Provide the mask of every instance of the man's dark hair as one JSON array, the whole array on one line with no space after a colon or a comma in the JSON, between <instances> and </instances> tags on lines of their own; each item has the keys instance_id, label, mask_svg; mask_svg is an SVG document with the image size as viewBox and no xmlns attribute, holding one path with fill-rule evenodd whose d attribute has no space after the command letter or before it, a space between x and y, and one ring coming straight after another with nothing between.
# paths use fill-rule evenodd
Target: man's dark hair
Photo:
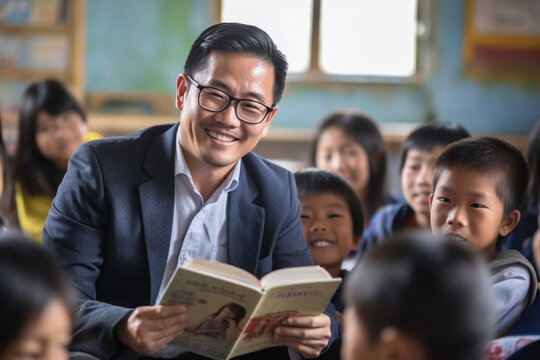
<instances>
[{"instance_id":1,"label":"man's dark hair","mask_svg":"<svg viewBox=\"0 0 540 360\"><path fill-rule=\"evenodd\" d=\"M393 327L417 338L426 351L428 359L449 360L474 360L483 358L483 353L490 338L491 329L494 323L489 274L485 264L479 256L466 248L428 231L403 232L382 242L370 249L346 278L345 287L347 306L354 306L358 320L364 325L369 341L376 342L384 328Z\"/></svg>"},{"instance_id":2,"label":"man's dark hair","mask_svg":"<svg viewBox=\"0 0 540 360\"><path fill-rule=\"evenodd\" d=\"M436 122L422 125L418 127L407 136L402 145L400 161L400 172L402 171L410 149L416 149L424 151L430 151L437 146L441 146L445 147L454 142L465 138L470 137L470 133L462 126L454 122Z\"/></svg>"},{"instance_id":3,"label":"man's dark hair","mask_svg":"<svg viewBox=\"0 0 540 360\"><path fill-rule=\"evenodd\" d=\"M451 145L440 155L435 164L433 186L434 191L441 174L444 170L454 166L460 166L476 170L492 177L495 181L496 194L504 205L504 217L514 210L521 210L524 203L527 188L528 170L526 160L520 151L510 143L494 137L475 137L461 140Z\"/></svg>"},{"instance_id":4,"label":"man's dark hair","mask_svg":"<svg viewBox=\"0 0 540 360\"><path fill-rule=\"evenodd\" d=\"M385 181L386 173L386 150L384 141L380 132L374 121L368 116L362 113L334 112L326 117L321 123L318 128L313 143L311 155L311 165L316 167L316 154L320 136L328 129L334 127L339 129L349 136L359 145L363 148L366 153L369 164L369 178L367 186L367 197L364 205L369 218L378 209L386 203Z\"/></svg>"},{"instance_id":5,"label":"man's dark hair","mask_svg":"<svg viewBox=\"0 0 540 360\"><path fill-rule=\"evenodd\" d=\"M208 59L212 52L219 51L243 53L255 56L269 62L273 65L275 75L273 91L273 102L272 106L275 106L279 101L283 92L288 65L285 57L277 48L275 44L267 33L255 26L237 23L219 23L204 30L194 42L184 65L184 73L191 76L204 69L207 65Z\"/></svg>"},{"instance_id":6,"label":"man's dark hair","mask_svg":"<svg viewBox=\"0 0 540 360\"><path fill-rule=\"evenodd\" d=\"M364 222L361 202L353 189L339 175L327 170L313 168L309 168L296 172L294 175L299 197L310 195L316 193L332 193L344 199L348 206L351 215L353 226L353 234L358 237L362 236Z\"/></svg>"}]
</instances>

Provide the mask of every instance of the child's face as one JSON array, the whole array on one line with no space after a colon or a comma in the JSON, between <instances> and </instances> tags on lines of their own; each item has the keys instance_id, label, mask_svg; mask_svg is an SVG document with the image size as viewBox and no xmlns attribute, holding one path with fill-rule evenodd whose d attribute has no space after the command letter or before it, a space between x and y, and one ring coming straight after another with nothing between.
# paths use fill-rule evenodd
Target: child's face
<instances>
[{"instance_id":1,"label":"child's face","mask_svg":"<svg viewBox=\"0 0 540 360\"><path fill-rule=\"evenodd\" d=\"M357 248L359 239L355 238L353 231L353 223L350 211L347 202L342 197L330 192L322 192L307 195L299 198L302 207L301 216L303 229L305 237L310 248L314 263L327 268L331 268L339 272L342 262L353 248Z\"/></svg>"},{"instance_id":2,"label":"child's face","mask_svg":"<svg viewBox=\"0 0 540 360\"><path fill-rule=\"evenodd\" d=\"M430 198L431 220L431 225L433 232L443 234L458 242L463 243L475 250L480 251L486 255L488 259L492 259L495 253L495 245L499 236L506 236L519 221L519 211L515 211L503 218L504 205L496 192L496 183L492 176L483 173L477 170L460 166L453 166L442 171L434 192Z\"/></svg>"},{"instance_id":3,"label":"child's face","mask_svg":"<svg viewBox=\"0 0 540 360\"><path fill-rule=\"evenodd\" d=\"M321 135L317 144L316 155L316 167L323 169L329 170L343 177L352 188L359 194L363 194L366 190L369 180L370 175L369 166L369 160L366 152L363 147L356 142L352 137L344 133L340 128L334 127L328 127Z\"/></svg>"},{"instance_id":4,"label":"child's face","mask_svg":"<svg viewBox=\"0 0 540 360\"><path fill-rule=\"evenodd\" d=\"M37 116L35 138L37 146L42 155L53 163L57 168L65 170L71 156L78 146L82 145L84 135L86 128L82 117L77 113L73 111L68 111L57 116L53 116L44 111L40 111Z\"/></svg>"},{"instance_id":5,"label":"child's face","mask_svg":"<svg viewBox=\"0 0 540 360\"><path fill-rule=\"evenodd\" d=\"M57 300L52 300L38 317L36 321L27 326L18 340L7 348L5 353L1 355L2 359L11 360L35 359L52 360L68 360L68 347L71 336L71 320L67 309L64 304Z\"/></svg>"},{"instance_id":6,"label":"child's face","mask_svg":"<svg viewBox=\"0 0 540 360\"><path fill-rule=\"evenodd\" d=\"M432 190L432 184L434 165L436 160L443 150L444 146L435 146L432 150L428 151L421 150L416 148L412 148L408 150L407 154L401 174L401 185L403 194L405 199L417 216L423 216L429 219L429 196ZM429 227L429 222L426 221L425 227Z\"/></svg>"}]
</instances>

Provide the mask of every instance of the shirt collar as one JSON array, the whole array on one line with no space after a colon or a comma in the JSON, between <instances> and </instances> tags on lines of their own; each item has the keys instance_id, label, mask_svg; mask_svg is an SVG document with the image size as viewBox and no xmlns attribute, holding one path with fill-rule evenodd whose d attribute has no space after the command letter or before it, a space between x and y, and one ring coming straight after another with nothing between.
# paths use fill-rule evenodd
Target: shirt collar
<instances>
[{"instance_id":1,"label":"shirt collar","mask_svg":"<svg viewBox=\"0 0 540 360\"><path fill-rule=\"evenodd\" d=\"M192 176L186 163L184 155L179 141L180 131L180 127L179 125L176 137L175 172L174 171L175 176L177 175L184 174L190 181L193 184ZM239 159L233 168L229 173L221 185L225 192L229 192L234 190L238 187L241 168L241 159Z\"/></svg>"}]
</instances>

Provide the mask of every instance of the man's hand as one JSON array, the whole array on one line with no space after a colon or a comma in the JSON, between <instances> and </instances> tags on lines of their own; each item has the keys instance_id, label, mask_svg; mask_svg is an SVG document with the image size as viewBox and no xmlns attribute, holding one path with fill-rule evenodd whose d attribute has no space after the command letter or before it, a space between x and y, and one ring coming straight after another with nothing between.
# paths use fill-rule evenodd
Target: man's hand
<instances>
[{"instance_id":1,"label":"man's hand","mask_svg":"<svg viewBox=\"0 0 540 360\"><path fill-rule=\"evenodd\" d=\"M318 357L321 351L326 347L331 336L331 332L330 328L331 322L330 318L325 313L317 316L304 316L290 317L283 321L282 325L275 329L273 339L274 343L289 347L299 353L305 358L313 358Z\"/></svg>"},{"instance_id":2,"label":"man's hand","mask_svg":"<svg viewBox=\"0 0 540 360\"><path fill-rule=\"evenodd\" d=\"M142 354L151 354L180 335L188 325L189 319L185 305L168 306L161 305L147 306L138 307L131 313L122 319L115 329L118 340L136 352Z\"/></svg>"}]
</instances>

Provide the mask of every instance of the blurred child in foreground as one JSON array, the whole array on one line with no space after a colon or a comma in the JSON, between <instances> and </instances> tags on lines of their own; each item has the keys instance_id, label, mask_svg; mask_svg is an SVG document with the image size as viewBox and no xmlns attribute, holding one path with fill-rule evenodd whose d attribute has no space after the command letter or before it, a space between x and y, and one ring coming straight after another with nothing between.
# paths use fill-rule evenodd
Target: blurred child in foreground
<instances>
[{"instance_id":1,"label":"blurred child in foreground","mask_svg":"<svg viewBox=\"0 0 540 360\"><path fill-rule=\"evenodd\" d=\"M490 337L493 321L488 272L484 261L471 251L427 231L416 230L394 236L375 246L361 258L346 280L345 291L347 304L344 317L345 323L341 356L345 360L365 359L376 360L480 360Z\"/></svg>"}]
</instances>

